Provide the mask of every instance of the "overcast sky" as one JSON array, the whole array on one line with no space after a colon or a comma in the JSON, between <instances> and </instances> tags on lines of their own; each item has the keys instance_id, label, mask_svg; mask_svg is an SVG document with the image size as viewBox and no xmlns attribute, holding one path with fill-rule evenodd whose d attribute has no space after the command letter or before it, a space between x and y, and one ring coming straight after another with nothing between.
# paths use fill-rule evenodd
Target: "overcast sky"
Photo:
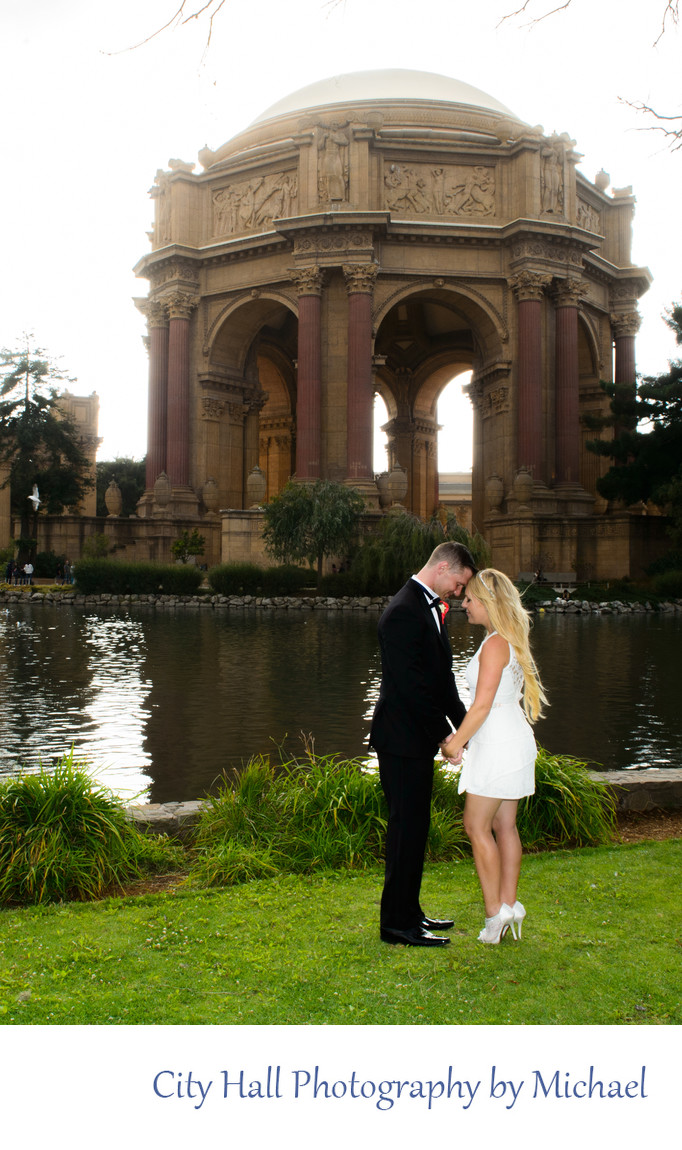
<instances>
[{"instance_id":1,"label":"overcast sky","mask_svg":"<svg viewBox=\"0 0 682 1150\"><path fill-rule=\"evenodd\" d=\"M453 76L486 90L531 124L571 134L584 158L580 167L591 180L603 166L616 188L631 184L638 200L634 237L634 260L651 268L655 285L640 304L644 320L638 342L638 367L649 374L663 370L676 345L659 316L680 294L679 184L682 152L669 153L658 134L642 130L648 121L618 100L644 101L666 112L679 112L679 31L671 27L655 47L664 0L573 0L570 8L529 28L527 14L498 24L515 6L513 0L491 0L474 6L469 0L349 0L336 4L318 0L227 0L216 19L208 52L206 20L170 29L143 46L129 50L172 16L180 0L2 0L0 8L3 183L1 187L3 243L0 343L14 347L26 330L77 379L74 391L100 395L100 458L145 454L147 359L142 340L146 327L131 298L146 294L148 284L135 278L131 268L146 251L153 207L148 195L156 171L175 156L194 163L203 144L217 148L283 95L328 75L372 68L411 68ZM554 5L548 0L531 0L528 12L540 15ZM441 468L467 462L461 454L447 460L441 448Z\"/></svg>"}]
</instances>

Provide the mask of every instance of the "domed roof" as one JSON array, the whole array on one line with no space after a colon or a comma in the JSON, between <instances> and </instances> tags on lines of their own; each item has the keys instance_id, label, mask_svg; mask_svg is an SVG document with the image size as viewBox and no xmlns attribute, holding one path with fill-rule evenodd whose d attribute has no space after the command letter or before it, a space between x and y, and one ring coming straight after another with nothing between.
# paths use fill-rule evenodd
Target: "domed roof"
<instances>
[{"instance_id":1,"label":"domed roof","mask_svg":"<svg viewBox=\"0 0 682 1150\"><path fill-rule=\"evenodd\" d=\"M364 103L369 100L388 101L419 101L455 104L491 111L516 118L513 112L495 98L473 86L448 76L414 70L387 69L372 71L363 71L332 76L301 88L272 105L252 122L252 127L276 118L309 109L338 104Z\"/></svg>"}]
</instances>

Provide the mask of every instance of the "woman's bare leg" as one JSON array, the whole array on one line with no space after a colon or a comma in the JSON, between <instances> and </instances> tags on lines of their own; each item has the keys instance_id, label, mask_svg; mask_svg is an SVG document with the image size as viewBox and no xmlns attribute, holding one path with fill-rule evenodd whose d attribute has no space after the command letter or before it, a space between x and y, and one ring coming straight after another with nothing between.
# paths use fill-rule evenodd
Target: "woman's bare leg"
<instances>
[{"instance_id":1,"label":"woman's bare leg","mask_svg":"<svg viewBox=\"0 0 682 1150\"><path fill-rule=\"evenodd\" d=\"M518 800L502 800L493 819L492 828L496 839L500 861L500 899L504 903L512 907L517 899L517 889L522 857L522 847L516 824Z\"/></svg>"},{"instance_id":2,"label":"woman's bare leg","mask_svg":"<svg viewBox=\"0 0 682 1150\"><path fill-rule=\"evenodd\" d=\"M501 854L493 832L493 823L502 800L467 793L463 818L464 828L471 842L476 868L484 899L486 917L493 917L499 912L503 899L501 893L501 877L502 865Z\"/></svg>"}]
</instances>

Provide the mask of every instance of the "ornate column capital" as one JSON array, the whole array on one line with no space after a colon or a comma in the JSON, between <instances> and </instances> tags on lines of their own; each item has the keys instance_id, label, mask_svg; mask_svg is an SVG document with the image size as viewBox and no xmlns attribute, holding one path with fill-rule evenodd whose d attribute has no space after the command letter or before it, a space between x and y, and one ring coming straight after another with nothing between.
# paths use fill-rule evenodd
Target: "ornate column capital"
<instances>
[{"instance_id":1,"label":"ornate column capital","mask_svg":"<svg viewBox=\"0 0 682 1150\"><path fill-rule=\"evenodd\" d=\"M359 264L357 265L343 265L342 269L346 283L346 289L349 294L359 293L372 295L379 269L377 264Z\"/></svg>"},{"instance_id":2,"label":"ornate column capital","mask_svg":"<svg viewBox=\"0 0 682 1150\"><path fill-rule=\"evenodd\" d=\"M189 319L192 312L198 305L200 301L198 297L187 292L175 291L164 298L163 303L167 306L169 319Z\"/></svg>"},{"instance_id":3,"label":"ornate column capital","mask_svg":"<svg viewBox=\"0 0 682 1150\"><path fill-rule=\"evenodd\" d=\"M168 315L166 303L163 301L143 298L135 300L136 305L138 309L146 318L148 329L157 328L163 328L168 326Z\"/></svg>"},{"instance_id":4,"label":"ornate column capital","mask_svg":"<svg viewBox=\"0 0 682 1150\"><path fill-rule=\"evenodd\" d=\"M554 290L554 299L557 307L573 307L577 308L584 293L584 287L581 279L577 278L570 278L568 279L555 281Z\"/></svg>"},{"instance_id":5,"label":"ornate column capital","mask_svg":"<svg viewBox=\"0 0 682 1150\"><path fill-rule=\"evenodd\" d=\"M609 318L615 338L636 335L641 324L641 317L637 311L635 310L625 313L611 313Z\"/></svg>"},{"instance_id":6,"label":"ornate column capital","mask_svg":"<svg viewBox=\"0 0 682 1150\"><path fill-rule=\"evenodd\" d=\"M541 300L546 289L551 285L553 277L549 274L524 270L516 273L510 277L508 281L517 298L518 302L522 302L530 300L537 301Z\"/></svg>"},{"instance_id":7,"label":"ornate column capital","mask_svg":"<svg viewBox=\"0 0 682 1150\"><path fill-rule=\"evenodd\" d=\"M202 419L212 421L219 421L225 410L226 404L222 401L212 397L204 397L202 400Z\"/></svg>"},{"instance_id":8,"label":"ornate column capital","mask_svg":"<svg viewBox=\"0 0 682 1150\"><path fill-rule=\"evenodd\" d=\"M296 268L291 270L291 278L298 296L321 296L324 280L324 270L317 266L308 266L310 267Z\"/></svg>"}]
</instances>

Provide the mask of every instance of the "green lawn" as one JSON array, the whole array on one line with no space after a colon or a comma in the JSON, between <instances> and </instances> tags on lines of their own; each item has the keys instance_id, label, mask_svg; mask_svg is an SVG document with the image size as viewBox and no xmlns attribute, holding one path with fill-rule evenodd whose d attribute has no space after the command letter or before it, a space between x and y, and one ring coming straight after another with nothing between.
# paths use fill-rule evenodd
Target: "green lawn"
<instances>
[{"instance_id":1,"label":"green lawn","mask_svg":"<svg viewBox=\"0 0 682 1150\"><path fill-rule=\"evenodd\" d=\"M0 1022L7 1024L600 1024L665 1024L682 1022L679 987L682 932L679 903L682 840L542 853L525 857L520 896L528 911L522 942L485 946L475 940L484 918L472 861L428 865L423 886L424 903L429 914L455 914L451 947L435 950L386 946L378 938L378 904L382 881L382 868L326 875L281 877L208 892L189 891L0 911Z\"/></svg>"}]
</instances>

